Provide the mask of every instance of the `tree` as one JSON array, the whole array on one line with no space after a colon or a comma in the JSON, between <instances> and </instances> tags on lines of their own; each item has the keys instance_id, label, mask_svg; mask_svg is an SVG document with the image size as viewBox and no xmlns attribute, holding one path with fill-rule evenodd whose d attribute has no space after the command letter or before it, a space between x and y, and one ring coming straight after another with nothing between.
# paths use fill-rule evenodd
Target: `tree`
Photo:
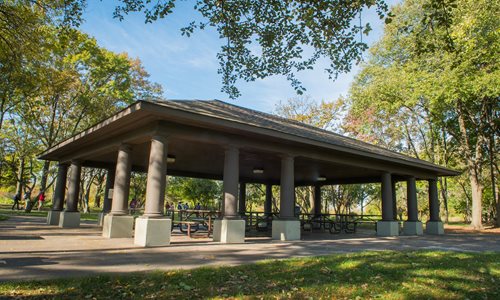
<instances>
[{"instance_id":1,"label":"tree","mask_svg":"<svg viewBox=\"0 0 500 300\"><path fill-rule=\"evenodd\" d=\"M27 174L33 174L29 190L32 193L36 182L40 192L44 192L49 188L55 172L49 161L41 163L34 160L36 155L83 129L101 120L134 101L160 97L162 91L160 86L148 80L149 75L144 69L140 60L131 58L125 53L119 54L111 52L99 46L94 39L74 29L61 25L64 21L57 21L56 10L45 10L50 1L11 1L0 4L0 32L5 33L0 40L0 105L1 161L2 185L11 185L13 177L18 185L18 194L27 187ZM17 22L13 24L2 23L12 19ZM15 26L16 30L12 31L8 26ZM16 131L12 128L15 123Z\"/></svg>"},{"instance_id":2,"label":"tree","mask_svg":"<svg viewBox=\"0 0 500 300\"><path fill-rule=\"evenodd\" d=\"M350 97L352 104L351 115L358 116L367 111L376 115L375 120L384 115L386 124L406 122L412 118L423 121L423 125L411 126L418 130L423 129L419 142L408 140L408 146L415 148L416 144L421 145L428 158L439 164L458 167L463 166L469 175L472 203L472 227L482 228L482 203L483 197L486 150L490 147L488 139L494 142L498 135L498 123L490 120L498 120L500 85L500 77L498 71L497 56L499 44L498 34L499 22L495 14L500 5L494 1L476 1L462 0L446 10L449 20L445 22L421 23L436 10L432 0L407 0L405 3L395 8L393 22L386 26L383 38L372 50L370 59L358 77L352 89ZM369 132L375 127L384 129L384 126L367 126ZM493 159L493 165L498 165L498 157ZM401 117L409 111L410 117ZM457 149L456 154L451 153Z\"/></svg>"},{"instance_id":3,"label":"tree","mask_svg":"<svg viewBox=\"0 0 500 300\"><path fill-rule=\"evenodd\" d=\"M330 66L325 70L332 79L340 73L350 71L352 63L360 60L362 52L368 48L359 38L360 33L367 34L371 29L369 24L358 26L357 19L363 8L374 6L381 19L387 16L388 7L384 1L376 0L346 1L297 1L293 0L283 1L262 1L256 0L234 1L225 0L211 1L197 0L193 8L203 16L203 21L193 21L181 30L182 34L189 36L196 30L212 27L216 29L220 38L226 41L218 55L223 85L222 90L232 98L238 97L240 93L235 85L238 79L252 81L274 75L284 75L300 95L305 89L296 76L297 72L312 68L319 59L324 58L328 59ZM152 22L168 16L174 12L177 0L170 0L153 2L146 0L126 0L117 6L114 15L121 20L130 12L144 12L146 22Z\"/></svg>"},{"instance_id":4,"label":"tree","mask_svg":"<svg viewBox=\"0 0 500 300\"><path fill-rule=\"evenodd\" d=\"M202 207L206 208L215 207L222 193L220 184L213 180L182 177L168 177L167 194L168 198L175 202L190 202L192 208L195 204L200 203Z\"/></svg>"},{"instance_id":5,"label":"tree","mask_svg":"<svg viewBox=\"0 0 500 300\"><path fill-rule=\"evenodd\" d=\"M305 89L295 74L301 71L313 68L318 60L325 58L329 61L329 66L325 70L330 78L336 78L338 74L350 71L353 62L358 62L367 46L361 39L359 34L367 34L372 30L369 24L361 24L357 21L363 9L374 7L380 18L388 17L388 5L382 0L336 1L293 0L281 1L238 0L224 0L210 1L196 0L193 9L203 17L188 21L181 31L183 35L190 36L197 30L202 30L207 27L214 27L223 43L217 56L220 63L219 72L222 76L222 90L232 98L238 97L240 93L236 86L237 80L251 81L275 75L284 75L300 95ZM66 28L70 25L77 26L82 22L82 13L86 4L85 0L60 1L54 0L12 0L0 5L0 13L12 7L20 7L25 10L34 10L54 20L59 27ZM120 0L113 15L121 21L128 13L143 12L147 23L153 22L173 14L179 1L173 0L152 1L148 0ZM16 37L18 30L5 25L5 31L11 36Z\"/></svg>"}]
</instances>

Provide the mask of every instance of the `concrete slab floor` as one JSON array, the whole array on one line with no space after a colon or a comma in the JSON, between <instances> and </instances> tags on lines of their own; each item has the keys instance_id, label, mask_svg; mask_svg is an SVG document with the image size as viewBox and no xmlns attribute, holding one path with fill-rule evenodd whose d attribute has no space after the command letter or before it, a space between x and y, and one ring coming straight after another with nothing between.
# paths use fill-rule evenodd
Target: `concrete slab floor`
<instances>
[{"instance_id":1,"label":"concrete slab floor","mask_svg":"<svg viewBox=\"0 0 500 300\"><path fill-rule=\"evenodd\" d=\"M246 238L245 244L222 244L214 242L207 238L190 239L185 235L173 230L171 246L146 248L135 246L132 238L107 239L102 237L101 228L96 226L95 222L83 221L80 228L63 228L47 225L43 217L19 216L11 216L8 220L0 222L0 281L9 281L85 276L106 273L120 273L140 271L195 268L200 266L215 265L233 265L256 262L267 259L278 259L290 257L311 256L370 250L418 250L483 251L500 251L500 235L450 234L442 236L416 236L376 237L373 231L365 231L359 234L339 234L303 232L301 241L285 242L273 241L268 237L258 237Z\"/></svg>"}]
</instances>

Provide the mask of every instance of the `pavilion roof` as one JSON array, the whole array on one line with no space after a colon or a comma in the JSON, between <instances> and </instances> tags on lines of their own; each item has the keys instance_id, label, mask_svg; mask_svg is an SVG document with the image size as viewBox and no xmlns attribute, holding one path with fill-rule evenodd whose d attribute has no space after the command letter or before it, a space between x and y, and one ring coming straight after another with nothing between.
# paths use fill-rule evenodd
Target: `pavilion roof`
<instances>
[{"instance_id":1,"label":"pavilion roof","mask_svg":"<svg viewBox=\"0 0 500 300\"><path fill-rule=\"evenodd\" d=\"M352 138L344 136L328 130L323 129L297 121L239 106L218 100L160 100L158 101L147 101L163 106L192 113L244 124L276 131L333 145L379 155L425 165L432 167L440 167L432 163L406 155L375 145Z\"/></svg>"}]
</instances>

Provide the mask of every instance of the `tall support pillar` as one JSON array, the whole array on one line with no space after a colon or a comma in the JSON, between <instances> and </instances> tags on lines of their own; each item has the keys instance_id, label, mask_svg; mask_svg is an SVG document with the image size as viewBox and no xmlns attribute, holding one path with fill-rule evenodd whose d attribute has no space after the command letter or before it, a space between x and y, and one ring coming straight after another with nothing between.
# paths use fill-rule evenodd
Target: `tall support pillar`
<instances>
[{"instance_id":1,"label":"tall support pillar","mask_svg":"<svg viewBox=\"0 0 500 300\"><path fill-rule=\"evenodd\" d=\"M115 176L116 166L113 168L111 168L107 170L107 172L105 186L102 212L99 214L98 223L99 226L103 226L104 220L104 216L110 212L111 211L112 201L113 188L115 179Z\"/></svg>"},{"instance_id":2,"label":"tall support pillar","mask_svg":"<svg viewBox=\"0 0 500 300\"><path fill-rule=\"evenodd\" d=\"M395 236L399 235L399 223L394 220L393 207L393 198L392 185L391 174L387 172L384 172L381 177L382 206L382 221L377 221L377 235L382 236Z\"/></svg>"},{"instance_id":3,"label":"tall support pillar","mask_svg":"<svg viewBox=\"0 0 500 300\"><path fill-rule=\"evenodd\" d=\"M405 235L423 235L422 223L418 219L417 193L416 185L416 181L415 177L411 177L407 179L407 203L408 219L403 224L403 231Z\"/></svg>"},{"instance_id":4,"label":"tall support pillar","mask_svg":"<svg viewBox=\"0 0 500 300\"><path fill-rule=\"evenodd\" d=\"M81 172L81 163L78 161L72 161L71 164L69 175L68 193L66 203L66 209L60 214L59 221L59 227L66 228L74 228L80 226L80 213L78 210L78 200L80 188Z\"/></svg>"},{"instance_id":5,"label":"tall support pillar","mask_svg":"<svg viewBox=\"0 0 500 300\"><path fill-rule=\"evenodd\" d=\"M392 177L391 181L391 185L392 201L392 208L393 220L398 220L397 205L397 196L396 183L397 183Z\"/></svg>"},{"instance_id":6,"label":"tall support pillar","mask_svg":"<svg viewBox=\"0 0 500 300\"><path fill-rule=\"evenodd\" d=\"M321 184L320 186L319 184L314 186L314 216L316 217L321 215L321 209L322 211L321 204Z\"/></svg>"},{"instance_id":7,"label":"tall support pillar","mask_svg":"<svg viewBox=\"0 0 500 300\"><path fill-rule=\"evenodd\" d=\"M239 189L238 208L238 209L240 216L244 217L246 212L246 183L240 183Z\"/></svg>"},{"instance_id":8,"label":"tall support pillar","mask_svg":"<svg viewBox=\"0 0 500 300\"><path fill-rule=\"evenodd\" d=\"M104 217L102 237L111 238L119 238L132 237L133 225L133 217L129 215L128 206L128 202L130 189L131 169L132 164L131 159L132 147L127 144L122 144L119 149L118 153L113 186L113 193L111 209L110 213Z\"/></svg>"},{"instance_id":9,"label":"tall support pillar","mask_svg":"<svg viewBox=\"0 0 500 300\"><path fill-rule=\"evenodd\" d=\"M157 135L152 137L151 142L146 191L146 201L144 215L136 219L134 242L137 245L145 247L148 246L160 246L170 244L170 237L172 220L164 217L163 212L165 197L167 164L168 144L168 140L166 136L162 135Z\"/></svg>"},{"instance_id":10,"label":"tall support pillar","mask_svg":"<svg viewBox=\"0 0 500 300\"><path fill-rule=\"evenodd\" d=\"M223 181L223 202L224 204L223 219L214 222L214 240L223 243L243 243L245 238L245 220L241 219L237 210L238 198L239 166L239 149L233 145L229 145L225 150Z\"/></svg>"},{"instance_id":11,"label":"tall support pillar","mask_svg":"<svg viewBox=\"0 0 500 300\"><path fill-rule=\"evenodd\" d=\"M110 169L107 170L107 172L104 195L103 204L103 212L108 214L111 210L112 202L112 197L115 178L116 168L117 167Z\"/></svg>"},{"instance_id":12,"label":"tall support pillar","mask_svg":"<svg viewBox=\"0 0 500 300\"><path fill-rule=\"evenodd\" d=\"M272 184L266 184L265 201L264 208L264 212L266 216L267 217L272 215L272 196L273 198Z\"/></svg>"},{"instance_id":13,"label":"tall support pillar","mask_svg":"<svg viewBox=\"0 0 500 300\"><path fill-rule=\"evenodd\" d=\"M51 211L48 212L47 219L47 224L52 225L59 225L60 214L63 209L66 190L67 173L68 169L68 165L63 163L59 163L57 176L53 198L53 205Z\"/></svg>"},{"instance_id":14,"label":"tall support pillar","mask_svg":"<svg viewBox=\"0 0 500 300\"><path fill-rule=\"evenodd\" d=\"M128 201L130 189L131 169L131 153L132 149L130 145L126 144L122 144L119 149L118 154L115 174L115 178L113 188L113 194L111 210L111 215L128 215Z\"/></svg>"},{"instance_id":15,"label":"tall support pillar","mask_svg":"<svg viewBox=\"0 0 500 300\"><path fill-rule=\"evenodd\" d=\"M429 219L426 225L426 234L435 234L439 235L444 234L444 229L443 224L440 219L439 212L439 204L437 184L437 179L428 179L428 184L429 192L428 190L429 198Z\"/></svg>"},{"instance_id":16,"label":"tall support pillar","mask_svg":"<svg viewBox=\"0 0 500 300\"><path fill-rule=\"evenodd\" d=\"M300 230L300 221L295 216L295 191L294 168L294 157L288 154L282 156L281 163L280 194L280 210L279 219L273 220L272 229L272 239L279 240L285 241L290 240L300 240L301 233Z\"/></svg>"}]
</instances>

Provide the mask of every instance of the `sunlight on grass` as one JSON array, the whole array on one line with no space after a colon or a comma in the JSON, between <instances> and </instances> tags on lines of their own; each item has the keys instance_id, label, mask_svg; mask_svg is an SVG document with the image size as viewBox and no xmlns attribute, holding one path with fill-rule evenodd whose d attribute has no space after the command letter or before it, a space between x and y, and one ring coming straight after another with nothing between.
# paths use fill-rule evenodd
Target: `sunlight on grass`
<instances>
[{"instance_id":1,"label":"sunlight on grass","mask_svg":"<svg viewBox=\"0 0 500 300\"><path fill-rule=\"evenodd\" d=\"M206 267L197 269L162 272L138 273L116 276L98 276L76 279L15 283L4 283L0 285L0 296L39 298L91 298L107 299L130 298L136 299L153 298L186 299L206 298L210 299L233 298L297 299L366 298L396 299L419 298L452 299L461 298L498 299L500 295L499 282L499 269L500 253L463 253L428 251L415 251L407 252L386 251L382 252L366 252L350 254L338 254L321 257L297 258L285 260L270 260L253 264L231 267ZM408 266L400 269L394 267L403 265ZM410 262L414 262L417 266L411 267Z\"/></svg>"},{"instance_id":2,"label":"sunlight on grass","mask_svg":"<svg viewBox=\"0 0 500 300\"><path fill-rule=\"evenodd\" d=\"M0 208L0 215L3 215L7 217L10 215L11 216L28 216L41 217L46 218L48 213L48 211L39 211L35 209L28 213L23 210L13 210L5 208ZM81 213L81 220L84 220L97 221L98 217L98 213L96 212L93 212L89 213Z\"/></svg>"}]
</instances>

